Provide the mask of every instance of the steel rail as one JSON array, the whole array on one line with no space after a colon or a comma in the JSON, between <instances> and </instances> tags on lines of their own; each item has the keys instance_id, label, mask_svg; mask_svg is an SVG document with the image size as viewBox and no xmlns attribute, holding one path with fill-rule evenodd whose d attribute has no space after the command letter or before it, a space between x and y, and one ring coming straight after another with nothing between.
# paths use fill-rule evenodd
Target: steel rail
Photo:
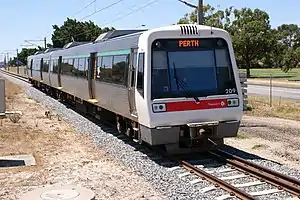
<instances>
[{"instance_id":1,"label":"steel rail","mask_svg":"<svg viewBox=\"0 0 300 200\"><path fill-rule=\"evenodd\" d=\"M209 152L210 154L214 156L219 160L227 162L229 164L237 169L252 175L253 176L273 185L277 187L281 190L282 189L289 192L294 195L296 195L299 199L300 197L300 181L292 177L290 177L272 170L265 167L246 160L237 156L231 154L227 152L220 150L218 150L214 152Z\"/></svg>"},{"instance_id":2,"label":"steel rail","mask_svg":"<svg viewBox=\"0 0 300 200\"><path fill-rule=\"evenodd\" d=\"M185 161L181 161L179 165L191 172L199 176L203 179L205 180L206 179L212 183L214 183L216 187L219 187L229 192L231 196L235 196L241 199L249 199L254 200L259 199L241 190L222 180L204 171L189 163Z\"/></svg>"}]
</instances>

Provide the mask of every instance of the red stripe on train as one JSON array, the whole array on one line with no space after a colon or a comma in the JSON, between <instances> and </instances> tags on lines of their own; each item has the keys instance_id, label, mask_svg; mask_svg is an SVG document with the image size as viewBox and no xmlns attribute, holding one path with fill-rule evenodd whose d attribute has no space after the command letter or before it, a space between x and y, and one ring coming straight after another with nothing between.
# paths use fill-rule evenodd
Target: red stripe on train
<instances>
[{"instance_id":1,"label":"red stripe on train","mask_svg":"<svg viewBox=\"0 0 300 200\"><path fill-rule=\"evenodd\" d=\"M222 108L226 108L227 106L227 99L214 99L212 100L200 100L200 102L198 103L194 101L175 102L170 102L166 103L166 111L169 112L179 111L196 110L211 109Z\"/></svg>"}]
</instances>

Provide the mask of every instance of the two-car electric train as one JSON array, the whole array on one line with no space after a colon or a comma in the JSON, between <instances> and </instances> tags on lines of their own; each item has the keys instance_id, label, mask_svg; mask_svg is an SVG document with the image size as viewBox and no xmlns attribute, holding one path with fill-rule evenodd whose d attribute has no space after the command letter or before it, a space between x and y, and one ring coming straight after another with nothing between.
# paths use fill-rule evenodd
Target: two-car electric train
<instances>
[{"instance_id":1,"label":"two-car electric train","mask_svg":"<svg viewBox=\"0 0 300 200\"><path fill-rule=\"evenodd\" d=\"M145 142L153 146L164 145L167 151L196 150L201 151L222 146L224 137L235 137L238 131L243 111L243 100L238 71L230 35L224 30L207 26L188 24L190 25L176 25L147 30L117 30L102 34L93 42L85 43L68 43L64 48L45 51L28 57L27 73L32 84L53 96L70 102L85 112L115 124L118 131L126 134L141 142Z\"/></svg>"}]
</instances>

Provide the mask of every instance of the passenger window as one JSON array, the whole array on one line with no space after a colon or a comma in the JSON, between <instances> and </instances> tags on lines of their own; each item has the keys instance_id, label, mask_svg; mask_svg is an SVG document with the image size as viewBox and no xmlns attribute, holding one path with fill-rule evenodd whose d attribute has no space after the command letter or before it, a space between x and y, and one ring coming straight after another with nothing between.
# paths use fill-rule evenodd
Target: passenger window
<instances>
[{"instance_id":1,"label":"passenger window","mask_svg":"<svg viewBox=\"0 0 300 200\"><path fill-rule=\"evenodd\" d=\"M49 61L47 60L43 60L43 64L42 69L43 72L48 72L49 68Z\"/></svg>"},{"instance_id":2,"label":"passenger window","mask_svg":"<svg viewBox=\"0 0 300 200\"><path fill-rule=\"evenodd\" d=\"M111 56L104 56L102 59L102 61L100 70L101 74L100 76L100 80L108 82L111 82L112 80L112 65L113 57Z\"/></svg>"},{"instance_id":3,"label":"passenger window","mask_svg":"<svg viewBox=\"0 0 300 200\"><path fill-rule=\"evenodd\" d=\"M117 55L119 56L114 56L113 62L112 73L112 82L117 84L121 84L124 85L125 83L125 71L128 66L128 64L127 55Z\"/></svg>"},{"instance_id":4,"label":"passenger window","mask_svg":"<svg viewBox=\"0 0 300 200\"><path fill-rule=\"evenodd\" d=\"M140 94L144 97L144 53L139 53L138 67L137 80L137 88Z\"/></svg>"},{"instance_id":5,"label":"passenger window","mask_svg":"<svg viewBox=\"0 0 300 200\"><path fill-rule=\"evenodd\" d=\"M79 58L78 63L78 76L81 77L85 77L85 62L86 58Z\"/></svg>"},{"instance_id":6,"label":"passenger window","mask_svg":"<svg viewBox=\"0 0 300 200\"><path fill-rule=\"evenodd\" d=\"M97 72L96 79L100 80L101 68L102 57L97 57L97 61L96 64L97 68Z\"/></svg>"}]
</instances>

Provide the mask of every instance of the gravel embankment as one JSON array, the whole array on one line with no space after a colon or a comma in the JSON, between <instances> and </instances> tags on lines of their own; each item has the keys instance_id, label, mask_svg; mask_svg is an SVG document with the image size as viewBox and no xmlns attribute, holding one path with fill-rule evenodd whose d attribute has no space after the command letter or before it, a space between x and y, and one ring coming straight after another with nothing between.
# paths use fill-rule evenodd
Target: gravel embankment
<instances>
[{"instance_id":1,"label":"gravel embankment","mask_svg":"<svg viewBox=\"0 0 300 200\"><path fill-rule=\"evenodd\" d=\"M160 192L169 199L215 199L216 196L227 194L228 193L218 189L202 194L200 189L212 185L205 181L192 185L190 183L191 178L179 178L178 174L183 173L185 170L175 170L172 172L168 171L166 167L160 165L155 162L155 159L151 160L151 152L148 151L144 152L136 149L138 145L134 145L117 137L116 134L111 134L111 129L105 127L101 127L95 124L73 111L67 108L62 104L31 87L27 84L21 81L12 78L8 78L18 84L23 85L26 95L30 96L49 108L53 110L60 115L75 128L78 132L90 135L98 146L106 150L109 154L122 161L124 165L129 167L148 181ZM266 166L279 172L294 176L296 178L300 178L300 173L277 164L270 161L265 161L259 158L253 160L249 158L252 161ZM283 199L290 196L283 192L278 194L268 195L268 199ZM251 192L258 191L273 188L266 184L265 184L257 187L251 187ZM232 149L227 149L238 155L246 158L248 157L241 152L239 152ZM243 178L243 183L250 181L251 178ZM225 166L220 166L212 169L215 170L223 168ZM236 184L239 180L229 181Z\"/></svg>"}]
</instances>

